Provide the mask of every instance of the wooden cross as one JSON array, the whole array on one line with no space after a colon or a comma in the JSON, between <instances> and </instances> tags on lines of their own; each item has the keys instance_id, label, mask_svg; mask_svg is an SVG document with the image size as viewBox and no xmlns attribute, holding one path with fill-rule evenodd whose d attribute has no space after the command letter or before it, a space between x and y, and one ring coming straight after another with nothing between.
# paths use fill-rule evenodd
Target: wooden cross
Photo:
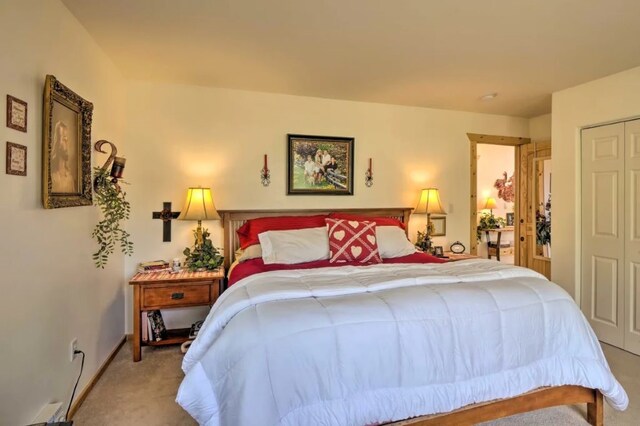
<instances>
[{"instance_id":1,"label":"wooden cross","mask_svg":"<svg viewBox=\"0 0 640 426\"><path fill-rule=\"evenodd\" d=\"M171 210L172 202L163 202L163 210L159 212L152 212L152 219L161 219L163 222L163 242L171 242L171 221L179 216L180 212L172 212Z\"/></svg>"}]
</instances>

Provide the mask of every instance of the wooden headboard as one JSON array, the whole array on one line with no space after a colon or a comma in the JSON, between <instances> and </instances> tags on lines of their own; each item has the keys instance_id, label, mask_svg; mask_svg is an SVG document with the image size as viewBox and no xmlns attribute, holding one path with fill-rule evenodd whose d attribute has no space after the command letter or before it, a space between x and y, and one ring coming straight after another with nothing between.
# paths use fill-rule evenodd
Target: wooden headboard
<instances>
[{"instance_id":1,"label":"wooden headboard","mask_svg":"<svg viewBox=\"0 0 640 426\"><path fill-rule=\"evenodd\" d=\"M414 209L409 207L402 208L387 208L337 209L285 210L221 210L217 212L222 216L224 232L224 238L223 245L225 258L224 263L225 268L227 271L235 259L236 250L240 247L239 239L236 231L248 220L263 217L286 216L300 216L324 214L328 214L332 212L337 212L379 217L391 217L396 219L406 225L405 230L408 234L408 225L411 211Z\"/></svg>"}]
</instances>

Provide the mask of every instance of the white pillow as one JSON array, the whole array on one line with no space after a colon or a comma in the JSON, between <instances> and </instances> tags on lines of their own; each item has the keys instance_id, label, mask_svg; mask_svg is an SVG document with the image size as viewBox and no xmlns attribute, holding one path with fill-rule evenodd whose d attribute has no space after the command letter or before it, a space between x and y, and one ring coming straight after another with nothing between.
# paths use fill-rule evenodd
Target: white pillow
<instances>
[{"instance_id":1,"label":"white pillow","mask_svg":"<svg viewBox=\"0 0 640 426\"><path fill-rule=\"evenodd\" d=\"M326 227L320 227L318 228L309 228L296 230L268 231L259 234L258 236L262 250L262 257L265 264L294 264L326 259L329 259L329 244L328 233Z\"/></svg>"},{"instance_id":2,"label":"white pillow","mask_svg":"<svg viewBox=\"0 0 640 426\"><path fill-rule=\"evenodd\" d=\"M262 257L262 252L260 244L255 244L250 246L245 249L240 248L236 251L235 258L239 263L242 263L249 260Z\"/></svg>"},{"instance_id":3,"label":"white pillow","mask_svg":"<svg viewBox=\"0 0 640 426\"><path fill-rule=\"evenodd\" d=\"M410 255L417 251L416 247L408 240L404 230L396 226L376 226L376 235L379 252L382 258L392 258Z\"/></svg>"}]
</instances>

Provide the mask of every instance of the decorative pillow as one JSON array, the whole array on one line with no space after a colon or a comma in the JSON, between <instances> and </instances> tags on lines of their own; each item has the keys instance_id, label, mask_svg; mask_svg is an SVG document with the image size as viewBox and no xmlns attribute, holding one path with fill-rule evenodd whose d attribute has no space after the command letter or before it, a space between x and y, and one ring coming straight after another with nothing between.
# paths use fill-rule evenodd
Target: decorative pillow
<instances>
[{"instance_id":1,"label":"decorative pillow","mask_svg":"<svg viewBox=\"0 0 640 426\"><path fill-rule=\"evenodd\" d=\"M338 219L342 219L356 221L365 221L374 222L378 226L396 226L405 229L405 224L398 220L390 217L376 217L345 213L338 212L334 212L329 215L329 218Z\"/></svg>"},{"instance_id":2,"label":"decorative pillow","mask_svg":"<svg viewBox=\"0 0 640 426\"><path fill-rule=\"evenodd\" d=\"M262 250L260 244L256 244L249 246L245 249L240 248L236 251L235 260L241 263L253 259L262 257Z\"/></svg>"},{"instance_id":3,"label":"decorative pillow","mask_svg":"<svg viewBox=\"0 0 640 426\"><path fill-rule=\"evenodd\" d=\"M329 242L326 227L312 228L294 230L276 231L268 231L259 234L260 245L262 249L262 258L265 264L293 264L309 262L320 260L325 260L329 258Z\"/></svg>"},{"instance_id":4,"label":"decorative pillow","mask_svg":"<svg viewBox=\"0 0 640 426\"><path fill-rule=\"evenodd\" d=\"M245 249L250 246L255 244L259 244L259 240L258 235L263 232L269 231L301 229L322 227L326 226L324 220L328 215L314 215L310 216L289 216L267 217L252 219L245 222L237 231L241 248Z\"/></svg>"},{"instance_id":5,"label":"decorative pillow","mask_svg":"<svg viewBox=\"0 0 640 426\"><path fill-rule=\"evenodd\" d=\"M410 255L416 253L417 249L408 239L404 230L397 226L378 226L376 228L376 234L379 251L380 256L384 259L400 257Z\"/></svg>"},{"instance_id":6,"label":"decorative pillow","mask_svg":"<svg viewBox=\"0 0 640 426\"><path fill-rule=\"evenodd\" d=\"M329 257L330 263L358 262L361 263L381 263L382 261L378 251L378 247L376 235L376 223L367 221L360 221L325 218L328 230L329 246Z\"/></svg>"}]
</instances>

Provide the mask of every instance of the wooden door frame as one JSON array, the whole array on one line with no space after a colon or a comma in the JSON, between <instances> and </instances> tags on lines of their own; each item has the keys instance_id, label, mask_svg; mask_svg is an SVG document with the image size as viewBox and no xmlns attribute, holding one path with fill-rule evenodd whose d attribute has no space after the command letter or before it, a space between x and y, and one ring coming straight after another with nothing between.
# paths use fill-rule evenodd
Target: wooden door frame
<instances>
[{"instance_id":1,"label":"wooden door frame","mask_svg":"<svg viewBox=\"0 0 640 426\"><path fill-rule=\"evenodd\" d=\"M520 177L520 146L531 143L531 138L467 133L470 143L470 248L470 253L476 256L478 246L476 229L477 229L478 202L477 193L477 144L486 144L508 146L514 146L514 162L515 168L514 172L518 181ZM520 238L520 215L518 209L514 209L514 240L515 249L514 258L518 262L520 258L520 246L519 242ZM520 204L521 191L516 187L516 205Z\"/></svg>"}]
</instances>

